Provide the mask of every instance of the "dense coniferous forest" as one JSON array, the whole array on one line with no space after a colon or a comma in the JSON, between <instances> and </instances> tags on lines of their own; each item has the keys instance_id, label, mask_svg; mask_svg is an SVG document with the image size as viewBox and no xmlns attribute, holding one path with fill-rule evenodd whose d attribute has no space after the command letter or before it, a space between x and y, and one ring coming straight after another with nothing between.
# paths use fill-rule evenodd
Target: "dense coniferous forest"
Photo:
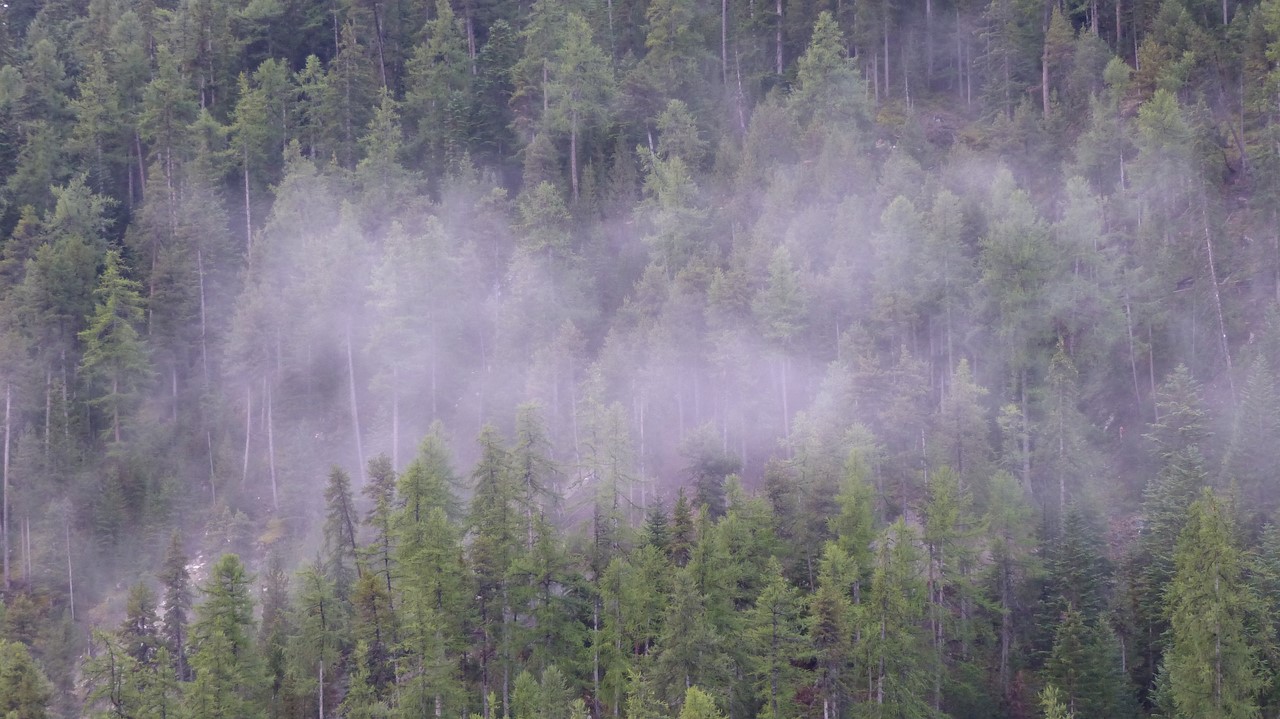
<instances>
[{"instance_id":1,"label":"dense coniferous forest","mask_svg":"<svg viewBox=\"0 0 1280 719\"><path fill-rule=\"evenodd\" d=\"M958 719L1248 719L1280 713L1280 106L1280 0L516 0L10 0L0 8L0 394L3 398L0 624L0 716L9 718Z\"/></svg>"}]
</instances>

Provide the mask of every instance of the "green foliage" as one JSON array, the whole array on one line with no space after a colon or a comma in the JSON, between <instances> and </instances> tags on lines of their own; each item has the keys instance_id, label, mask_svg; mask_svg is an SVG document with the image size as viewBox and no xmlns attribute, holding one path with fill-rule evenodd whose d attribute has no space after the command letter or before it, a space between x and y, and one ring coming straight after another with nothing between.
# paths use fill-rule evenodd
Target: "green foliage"
<instances>
[{"instance_id":1,"label":"green foliage","mask_svg":"<svg viewBox=\"0 0 1280 719\"><path fill-rule=\"evenodd\" d=\"M1169 693L1176 716L1252 717L1258 714L1257 694L1262 685L1259 673L1257 649L1250 636L1251 615L1258 610L1244 580L1245 558L1235 544L1233 523L1226 507L1208 489L1190 506L1186 524L1178 540L1175 556L1175 573L1166 595L1171 637L1163 668L1168 676Z\"/></svg>"}]
</instances>

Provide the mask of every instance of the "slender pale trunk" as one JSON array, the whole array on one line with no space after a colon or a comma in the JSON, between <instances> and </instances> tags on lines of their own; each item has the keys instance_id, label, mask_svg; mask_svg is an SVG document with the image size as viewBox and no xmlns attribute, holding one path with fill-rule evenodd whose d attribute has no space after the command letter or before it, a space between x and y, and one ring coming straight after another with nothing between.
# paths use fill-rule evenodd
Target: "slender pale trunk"
<instances>
[{"instance_id":1,"label":"slender pale trunk","mask_svg":"<svg viewBox=\"0 0 1280 719\"><path fill-rule=\"evenodd\" d=\"M886 97L890 94L891 83L890 78L890 43L889 20L886 13L882 23L883 29L883 35L884 87Z\"/></svg>"},{"instance_id":2,"label":"slender pale trunk","mask_svg":"<svg viewBox=\"0 0 1280 719\"><path fill-rule=\"evenodd\" d=\"M318 679L318 719L325 719L324 693L325 687L324 662L323 659L319 662Z\"/></svg>"},{"instance_id":3,"label":"slender pale trunk","mask_svg":"<svg viewBox=\"0 0 1280 719\"><path fill-rule=\"evenodd\" d=\"M350 326L348 321L346 340L346 349L349 378L349 384L351 411L357 456L357 466L363 478L365 466L358 410L356 384Z\"/></svg>"},{"instance_id":4,"label":"slender pale trunk","mask_svg":"<svg viewBox=\"0 0 1280 719\"><path fill-rule=\"evenodd\" d=\"M1214 254L1212 239L1207 219L1206 201L1202 198L1202 218L1209 266L1218 325L1220 340L1227 371L1226 377L1233 404L1236 399L1236 393L1234 385L1233 370L1229 344L1226 331Z\"/></svg>"},{"instance_id":5,"label":"slender pale trunk","mask_svg":"<svg viewBox=\"0 0 1280 719\"><path fill-rule=\"evenodd\" d=\"M721 5L721 51L722 73L722 84L728 87L728 80L727 75L728 71L727 52L727 30L728 0L722 0Z\"/></svg>"},{"instance_id":6,"label":"slender pale trunk","mask_svg":"<svg viewBox=\"0 0 1280 719\"><path fill-rule=\"evenodd\" d=\"M49 455L50 447L51 412L52 406L52 373L50 369L46 369L45 397L44 430L43 444L45 459L47 460Z\"/></svg>"},{"instance_id":7,"label":"slender pale trunk","mask_svg":"<svg viewBox=\"0 0 1280 719\"><path fill-rule=\"evenodd\" d=\"M782 408L784 431L784 438L789 439L790 435L789 430L790 419L789 406L788 367L788 357L784 354L781 361L781 390Z\"/></svg>"},{"instance_id":8,"label":"slender pale trunk","mask_svg":"<svg viewBox=\"0 0 1280 719\"><path fill-rule=\"evenodd\" d=\"M1116 25L1115 38L1115 47L1119 50L1122 46L1122 8L1123 0L1116 0L1115 9L1115 21Z\"/></svg>"},{"instance_id":9,"label":"slender pale trunk","mask_svg":"<svg viewBox=\"0 0 1280 719\"><path fill-rule=\"evenodd\" d=\"M115 443L119 444L121 441L121 437L118 400L113 405L113 430ZM112 393L113 397L118 397L118 378L113 377L112 384Z\"/></svg>"},{"instance_id":10,"label":"slender pale trunk","mask_svg":"<svg viewBox=\"0 0 1280 719\"><path fill-rule=\"evenodd\" d=\"M926 0L925 6L926 12L925 34L926 56L926 85L930 85L932 82L934 58L933 57L933 13L932 0Z\"/></svg>"},{"instance_id":11,"label":"slender pale trunk","mask_svg":"<svg viewBox=\"0 0 1280 719\"><path fill-rule=\"evenodd\" d=\"M1022 451L1022 481L1025 488L1031 488L1031 462L1030 441L1031 435L1029 421L1029 410L1027 394L1027 382L1026 371L1024 368L1021 374L1021 399L1022 421L1021 443Z\"/></svg>"},{"instance_id":12,"label":"slender pale trunk","mask_svg":"<svg viewBox=\"0 0 1280 719\"><path fill-rule=\"evenodd\" d=\"M392 466L399 472L400 465L398 460L399 440L399 395L398 386L393 386L392 393ZM396 376L398 371L393 369L393 385L397 384Z\"/></svg>"},{"instance_id":13,"label":"slender pale trunk","mask_svg":"<svg viewBox=\"0 0 1280 719\"><path fill-rule=\"evenodd\" d=\"M266 424L268 444L269 470L271 485L273 508L279 510L278 501L277 480L273 434L273 413L272 390L271 385L264 380L265 388L267 420Z\"/></svg>"},{"instance_id":14,"label":"slender pale trunk","mask_svg":"<svg viewBox=\"0 0 1280 719\"><path fill-rule=\"evenodd\" d=\"M10 506L9 495L10 479L9 475L11 434L11 384L6 382L5 401L5 415L3 461L3 489L0 501L2 508L0 512L0 530L3 534L3 582L5 590L9 590L11 585L10 566L10 531L9 510Z\"/></svg>"},{"instance_id":15,"label":"slender pale trunk","mask_svg":"<svg viewBox=\"0 0 1280 719\"><path fill-rule=\"evenodd\" d=\"M1042 110L1043 115L1047 117L1050 111L1050 95L1049 72L1049 44L1046 40L1042 54L1041 80ZM1048 26L1046 22L1045 29L1047 35Z\"/></svg>"},{"instance_id":16,"label":"slender pale trunk","mask_svg":"<svg viewBox=\"0 0 1280 719\"><path fill-rule=\"evenodd\" d=\"M145 195L146 178L144 157L139 132L135 129L135 147L138 159L138 171L139 175L138 196L138 203L143 202Z\"/></svg>"},{"instance_id":17,"label":"slender pale trunk","mask_svg":"<svg viewBox=\"0 0 1280 719\"><path fill-rule=\"evenodd\" d=\"M251 206L249 155L249 150L247 142L244 147L244 152L243 185L246 229L246 255L249 265L252 266L253 235L253 228Z\"/></svg>"},{"instance_id":18,"label":"slender pale trunk","mask_svg":"<svg viewBox=\"0 0 1280 719\"><path fill-rule=\"evenodd\" d=\"M251 402L252 394L252 387L250 385L246 387L246 417L245 440L243 459L242 486L247 483L247 477L249 469L249 464L251 437L252 411L252 406Z\"/></svg>"},{"instance_id":19,"label":"slender pale trunk","mask_svg":"<svg viewBox=\"0 0 1280 719\"><path fill-rule=\"evenodd\" d=\"M578 122L578 115L576 110L572 113L571 120L570 152L571 170L571 181L574 201L577 202L579 198L579 180L577 156Z\"/></svg>"},{"instance_id":20,"label":"slender pale trunk","mask_svg":"<svg viewBox=\"0 0 1280 719\"><path fill-rule=\"evenodd\" d=\"M776 55L775 59L776 69L776 75L782 76L784 68L783 55L783 4L782 0L776 0L776 11L777 21L775 37Z\"/></svg>"},{"instance_id":21,"label":"slender pale trunk","mask_svg":"<svg viewBox=\"0 0 1280 719\"><path fill-rule=\"evenodd\" d=\"M376 2L373 7L373 12L375 23L376 36L379 64L381 83L384 89L388 87L384 43L384 32L381 14ZM323 712L320 718L323 719Z\"/></svg>"},{"instance_id":22,"label":"slender pale trunk","mask_svg":"<svg viewBox=\"0 0 1280 719\"><path fill-rule=\"evenodd\" d=\"M205 272L203 262L202 250L198 247L196 253L199 297L201 356L203 389L207 390L209 386L208 344L205 277Z\"/></svg>"},{"instance_id":23,"label":"slender pale trunk","mask_svg":"<svg viewBox=\"0 0 1280 719\"><path fill-rule=\"evenodd\" d=\"M73 623L75 620L75 607L74 584L69 528L70 524L70 518L68 515L64 522L64 534L68 577L70 617Z\"/></svg>"}]
</instances>

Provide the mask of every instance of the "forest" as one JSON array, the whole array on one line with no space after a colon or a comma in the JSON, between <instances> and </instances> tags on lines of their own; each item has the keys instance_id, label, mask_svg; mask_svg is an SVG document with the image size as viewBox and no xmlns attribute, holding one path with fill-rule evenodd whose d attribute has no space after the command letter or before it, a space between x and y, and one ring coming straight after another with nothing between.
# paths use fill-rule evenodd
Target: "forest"
<instances>
[{"instance_id":1,"label":"forest","mask_svg":"<svg viewBox=\"0 0 1280 719\"><path fill-rule=\"evenodd\" d=\"M1025 719L1255 719L1280 713L1280 129L1280 0L10 0L0 6L0 457L0 717L7 719Z\"/></svg>"}]
</instances>

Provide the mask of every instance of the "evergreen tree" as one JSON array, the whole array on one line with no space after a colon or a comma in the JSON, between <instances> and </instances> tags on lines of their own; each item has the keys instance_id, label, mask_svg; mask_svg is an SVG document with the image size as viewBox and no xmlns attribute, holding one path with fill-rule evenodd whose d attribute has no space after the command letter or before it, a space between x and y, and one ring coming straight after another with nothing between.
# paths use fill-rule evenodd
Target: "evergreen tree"
<instances>
[{"instance_id":1,"label":"evergreen tree","mask_svg":"<svg viewBox=\"0 0 1280 719\"><path fill-rule=\"evenodd\" d=\"M191 587L187 556L183 548L181 536L175 531L172 536L158 577L163 586L163 639L173 661L177 678L181 681L190 681L191 669L188 662L189 642L187 625L192 605Z\"/></svg>"},{"instance_id":2,"label":"evergreen tree","mask_svg":"<svg viewBox=\"0 0 1280 719\"><path fill-rule=\"evenodd\" d=\"M334 466L330 471L325 489L326 515L324 527L325 554L324 573L334 585L338 597L343 598L347 597L358 573L356 533L357 519L349 478L341 468Z\"/></svg>"},{"instance_id":3,"label":"evergreen tree","mask_svg":"<svg viewBox=\"0 0 1280 719\"><path fill-rule=\"evenodd\" d=\"M95 308L79 338L86 345L80 370L103 387L94 402L111 417L110 436L115 443L121 443L122 415L135 407L139 390L150 374L146 347L138 330L144 315L138 284L124 277L120 255L113 250L106 254L105 266L95 293Z\"/></svg>"},{"instance_id":4,"label":"evergreen tree","mask_svg":"<svg viewBox=\"0 0 1280 719\"><path fill-rule=\"evenodd\" d=\"M187 691L185 702L193 719L214 719L219 717L234 716L250 719L265 715L261 709L265 686L265 675L253 638L254 629L253 600L250 593L250 579L237 555L226 554L210 568L210 577L202 589L206 600L197 608L195 621L192 625L192 643L191 668L195 676Z\"/></svg>"},{"instance_id":5,"label":"evergreen tree","mask_svg":"<svg viewBox=\"0 0 1280 719\"><path fill-rule=\"evenodd\" d=\"M1045 665L1046 684L1060 689L1062 701L1072 715L1083 716L1130 717L1134 712L1133 696L1121 666L1118 641L1105 622L1087 623L1084 614L1070 607L1060 616L1052 652Z\"/></svg>"},{"instance_id":6,"label":"evergreen tree","mask_svg":"<svg viewBox=\"0 0 1280 719\"><path fill-rule=\"evenodd\" d=\"M0 709L4 710L6 717L21 717L25 719L46 719L52 699L52 689L40 668L33 660L26 646L18 642L0 640Z\"/></svg>"},{"instance_id":7,"label":"evergreen tree","mask_svg":"<svg viewBox=\"0 0 1280 719\"><path fill-rule=\"evenodd\" d=\"M1244 579L1244 557L1235 544L1234 526L1227 508L1208 489L1189 507L1186 525L1178 540L1175 555L1175 572L1166 596L1171 638L1163 666L1175 715L1181 717L1217 716L1222 717L1252 717L1258 715L1258 693L1261 685L1256 644L1250 637L1251 614L1257 609Z\"/></svg>"}]
</instances>

